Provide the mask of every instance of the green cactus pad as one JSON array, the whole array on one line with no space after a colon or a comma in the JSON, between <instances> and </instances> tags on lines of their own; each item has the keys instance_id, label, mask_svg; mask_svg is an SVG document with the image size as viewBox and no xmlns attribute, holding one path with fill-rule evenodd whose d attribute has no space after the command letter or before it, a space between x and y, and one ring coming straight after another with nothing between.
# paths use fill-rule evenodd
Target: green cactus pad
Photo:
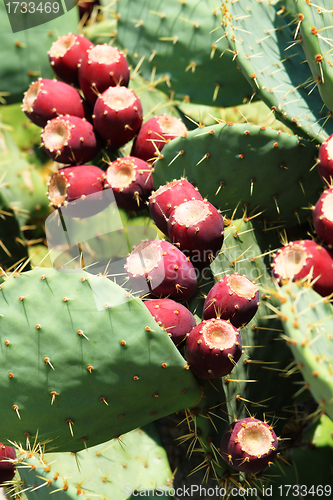
<instances>
[{"instance_id":1,"label":"green cactus pad","mask_svg":"<svg viewBox=\"0 0 333 500\"><path fill-rule=\"evenodd\" d=\"M223 246L220 252L211 265L212 271L216 280L220 279L227 274L231 274L236 273L245 275L251 280L260 284L265 284L272 281L266 267L263 254L257 239L258 233L255 229L251 221L244 219L233 219L227 226L225 230Z\"/></svg>"},{"instance_id":2,"label":"green cactus pad","mask_svg":"<svg viewBox=\"0 0 333 500\"><path fill-rule=\"evenodd\" d=\"M78 10L75 8L58 18L33 28L28 29L15 33L12 32L6 9L5 2L1 2L0 7L0 44L1 48L0 57L0 97L2 93L7 103L21 102L23 98L23 93L28 89L29 85L39 77L48 78L53 78L54 74L50 65L47 53L48 49L55 40L60 36L71 32L76 33L78 22ZM21 16L20 21L24 17L24 13L17 14ZM11 4L13 9L15 4Z\"/></svg>"},{"instance_id":3,"label":"green cactus pad","mask_svg":"<svg viewBox=\"0 0 333 500\"><path fill-rule=\"evenodd\" d=\"M314 79L318 84L318 89L323 100L329 110L333 112L333 63L332 48L333 26L333 18L332 3L328 0L322 0L313 3L305 0L298 0L295 4L300 26L299 35L306 57Z\"/></svg>"},{"instance_id":4,"label":"green cactus pad","mask_svg":"<svg viewBox=\"0 0 333 500\"><path fill-rule=\"evenodd\" d=\"M309 217L309 211L302 208L317 201L322 184L316 170L312 168L315 163L316 148L313 144L283 132L250 124L228 124L216 124L210 127L198 128L188 133L186 137L176 138L163 148L163 157L156 162L154 174L155 187L184 176L196 185L202 195L229 217L239 203L249 216L261 212L260 219L265 222L282 222L287 226L294 226Z\"/></svg>"},{"instance_id":5,"label":"green cactus pad","mask_svg":"<svg viewBox=\"0 0 333 500\"><path fill-rule=\"evenodd\" d=\"M28 258L27 245L21 230L17 219L13 211L1 209L0 212L0 266L4 272L13 266L14 268Z\"/></svg>"},{"instance_id":6,"label":"green cactus pad","mask_svg":"<svg viewBox=\"0 0 333 500\"><path fill-rule=\"evenodd\" d=\"M294 356L299 369L305 380L305 385L311 392L314 398L322 409L333 419L333 338L332 334L333 322L333 307L331 303L320 296L310 287L301 287L293 282L283 286L279 292L281 299L281 311L286 340Z\"/></svg>"},{"instance_id":7,"label":"green cactus pad","mask_svg":"<svg viewBox=\"0 0 333 500\"><path fill-rule=\"evenodd\" d=\"M8 128L9 135L14 139L17 147L22 151L27 152L31 155L32 161L36 161L36 152L33 148L37 146L40 147L40 138L41 128L32 123L22 111L22 103L16 103L14 104L1 106L0 113L0 119L3 125Z\"/></svg>"},{"instance_id":8,"label":"green cactus pad","mask_svg":"<svg viewBox=\"0 0 333 500\"><path fill-rule=\"evenodd\" d=\"M38 436L38 441L47 443L47 451L75 451L101 443L160 417L194 404L200 397L200 388L185 361L168 336L156 323L140 299L135 299L124 290L105 277L99 277L83 272L65 272L44 268L37 268L32 271L12 276L1 285L0 296L1 347L0 408L2 418L0 442L10 439L19 443L25 442L26 436Z\"/></svg>"},{"instance_id":9,"label":"green cactus pad","mask_svg":"<svg viewBox=\"0 0 333 500\"><path fill-rule=\"evenodd\" d=\"M320 143L333 132L333 123L327 109L323 108L323 103L309 67L306 63L304 53L299 41L294 39L298 26L298 20L291 22L281 2L266 0L260 1L240 0L236 2L223 2L223 28L235 57L252 88L254 94L261 98L276 114L279 119L298 134L306 134Z\"/></svg>"},{"instance_id":10,"label":"green cactus pad","mask_svg":"<svg viewBox=\"0 0 333 500\"><path fill-rule=\"evenodd\" d=\"M24 484L21 488L29 500L36 500L49 498L74 499L80 494L80 498L87 499L97 495L105 500L123 500L132 498L132 493L139 495L139 492L145 493L145 497L150 493L157 491L159 497L168 492L171 485L172 474L165 451L161 444L155 425L151 423L141 429L137 429L115 439L93 447L75 454L71 453L40 453L36 445L32 452L29 448L18 447L17 452L18 465L17 469Z\"/></svg>"},{"instance_id":11,"label":"green cactus pad","mask_svg":"<svg viewBox=\"0 0 333 500\"><path fill-rule=\"evenodd\" d=\"M213 0L202 2L195 0L180 1L176 0L163 1L145 0L121 0L117 5L118 26L117 41L126 50L130 62L135 66L144 57L140 70L146 79L150 81L152 74L154 80L164 84L160 87L166 92L174 93L176 99L217 106L227 106L240 104L251 97L252 91L245 78L241 75L220 29L220 16L219 5Z\"/></svg>"},{"instance_id":12,"label":"green cactus pad","mask_svg":"<svg viewBox=\"0 0 333 500\"><path fill-rule=\"evenodd\" d=\"M0 168L1 190L1 203L2 207L11 209L15 214L21 226L28 221L30 217L44 215L49 210L49 202L46 194L47 186L39 172L25 158L8 132L4 130L0 132Z\"/></svg>"}]
</instances>

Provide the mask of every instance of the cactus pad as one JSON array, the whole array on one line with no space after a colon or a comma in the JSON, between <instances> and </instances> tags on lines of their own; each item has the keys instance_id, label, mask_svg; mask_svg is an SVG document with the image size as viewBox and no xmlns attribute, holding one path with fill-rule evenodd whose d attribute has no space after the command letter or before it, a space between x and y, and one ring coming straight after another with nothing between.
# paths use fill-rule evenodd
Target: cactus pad
<instances>
[{"instance_id":1,"label":"cactus pad","mask_svg":"<svg viewBox=\"0 0 333 500\"><path fill-rule=\"evenodd\" d=\"M1 365L0 384L2 421L1 430L1 441L12 440L23 443L27 436L37 436L40 442L47 442L47 451L75 451L98 444L144 424L195 403L200 396L200 389L185 361L165 331L158 326L144 304L104 277L99 277L83 272L64 272L46 268L37 268L32 271L11 276L1 287L0 295L1 347Z\"/></svg>"},{"instance_id":2,"label":"cactus pad","mask_svg":"<svg viewBox=\"0 0 333 500\"><path fill-rule=\"evenodd\" d=\"M297 35L300 22L297 18L291 20L281 2L268 0L258 1L241 0L236 2L223 2L223 28L235 57L240 66L243 73L251 84L254 94L260 97L274 112L277 118L287 125L298 134L306 134L321 143L333 131L333 124L327 109L323 109L323 104L317 87L318 83L314 78L309 67L304 60L305 56L299 40L295 39Z\"/></svg>"},{"instance_id":3,"label":"cactus pad","mask_svg":"<svg viewBox=\"0 0 333 500\"><path fill-rule=\"evenodd\" d=\"M17 448L18 470L22 481L26 482L22 488L27 496L28 500L40 500L54 497L62 500L76 498L79 494L84 500L97 495L103 499L122 500L132 498L131 492L137 495L141 492L146 493L158 490L158 496L162 496L162 492L168 492L172 475L165 451L162 446L154 424L151 423L141 429L137 429L115 439L75 454L66 452L62 453L44 453L40 454L37 446L32 450L21 447Z\"/></svg>"},{"instance_id":4,"label":"cactus pad","mask_svg":"<svg viewBox=\"0 0 333 500\"><path fill-rule=\"evenodd\" d=\"M322 0L318 3L307 0L298 0L295 4L300 26L300 39L310 68L315 82L317 82L319 91L322 98L328 109L332 112L333 108L332 89L333 91L333 59L332 55L333 17L332 6L330 0Z\"/></svg>"},{"instance_id":5,"label":"cactus pad","mask_svg":"<svg viewBox=\"0 0 333 500\"><path fill-rule=\"evenodd\" d=\"M202 196L206 196L211 203L222 210L225 215L230 216L238 204L250 215L259 212L261 220L272 221L284 221L286 225L296 225L310 215L303 207L317 199L321 184L317 171L310 171L315 162L316 149L314 145L297 137L276 130L249 124L234 124L228 123L199 128L189 132L186 137L176 138L164 147L162 157L155 163L154 182L156 188L176 178L184 176L198 188Z\"/></svg>"},{"instance_id":6,"label":"cactus pad","mask_svg":"<svg viewBox=\"0 0 333 500\"><path fill-rule=\"evenodd\" d=\"M155 82L165 82L161 88L166 92L172 91L177 99L210 105L227 106L239 104L251 97L251 88L238 70L225 38L220 33L220 14L218 6L213 0L202 2L191 0L184 1L172 0L166 2L162 0L121 0L117 5L118 28L116 41L127 50L129 60L136 66L142 58L140 70L146 79L150 80L152 74Z\"/></svg>"},{"instance_id":7,"label":"cactus pad","mask_svg":"<svg viewBox=\"0 0 333 500\"><path fill-rule=\"evenodd\" d=\"M332 326L333 308L329 300L321 297L310 287L302 287L292 283L283 286L280 291L281 299L281 312L283 316L283 324L285 331L285 337L292 352L305 381L305 385L311 392L314 398L322 409L333 419L333 345Z\"/></svg>"}]
</instances>

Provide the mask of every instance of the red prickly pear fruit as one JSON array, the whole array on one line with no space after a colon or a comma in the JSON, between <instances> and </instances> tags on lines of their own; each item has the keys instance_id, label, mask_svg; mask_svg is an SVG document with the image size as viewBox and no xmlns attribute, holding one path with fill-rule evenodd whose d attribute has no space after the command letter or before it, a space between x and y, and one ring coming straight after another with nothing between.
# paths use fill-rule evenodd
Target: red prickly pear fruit
<instances>
[{"instance_id":1,"label":"red prickly pear fruit","mask_svg":"<svg viewBox=\"0 0 333 500\"><path fill-rule=\"evenodd\" d=\"M188 300L195 296L198 289L196 273L191 263L180 250L170 243L164 240L145 240L133 248L127 259L125 266L131 287L142 295L148 292L156 296L167 296L172 299L179 300Z\"/></svg>"},{"instance_id":2,"label":"red prickly pear fruit","mask_svg":"<svg viewBox=\"0 0 333 500\"><path fill-rule=\"evenodd\" d=\"M144 300L144 304L145 304L157 323L167 332L171 339L178 348L182 347L189 333L196 325L195 319L192 313L183 305L173 300L166 298L161 299Z\"/></svg>"},{"instance_id":3,"label":"red prickly pear fruit","mask_svg":"<svg viewBox=\"0 0 333 500\"><path fill-rule=\"evenodd\" d=\"M219 318L212 318L203 321L193 329L189 334L186 341L186 359L191 369L198 378L207 379L223 377L230 373L241 356L242 352L242 345L239 330L234 327L230 322Z\"/></svg>"},{"instance_id":4,"label":"red prickly pear fruit","mask_svg":"<svg viewBox=\"0 0 333 500\"><path fill-rule=\"evenodd\" d=\"M277 455L278 447L278 439L274 431L270 425L265 422L253 417L247 417L233 422L228 430L223 434L220 444L220 452L222 457L230 466L238 471L246 473L253 473L261 471L271 464Z\"/></svg>"},{"instance_id":5,"label":"red prickly pear fruit","mask_svg":"<svg viewBox=\"0 0 333 500\"><path fill-rule=\"evenodd\" d=\"M183 122L178 118L166 114L162 114L153 117L146 121L142 126L138 134L133 143L131 154L144 160L150 162L154 162L159 157L162 150L166 143L177 137L181 136L185 137L188 131Z\"/></svg>"},{"instance_id":6,"label":"red prickly pear fruit","mask_svg":"<svg viewBox=\"0 0 333 500\"><path fill-rule=\"evenodd\" d=\"M142 106L140 100L133 91L125 87L116 86L118 87L110 87L98 97L93 110L93 120L94 126L104 141L107 147L114 149L121 147L132 139L141 126L143 117Z\"/></svg>"},{"instance_id":7,"label":"red prickly pear fruit","mask_svg":"<svg viewBox=\"0 0 333 500\"><path fill-rule=\"evenodd\" d=\"M327 296L333 292L333 258L330 252L313 240L301 240L291 242L279 249L274 256L271 264L273 277L277 279L280 285L287 283L289 280L296 281L308 279L311 280L311 285L316 292L323 296Z\"/></svg>"},{"instance_id":8,"label":"red prickly pear fruit","mask_svg":"<svg viewBox=\"0 0 333 500\"><path fill-rule=\"evenodd\" d=\"M105 188L112 188L118 207L127 210L139 211L146 207L146 203L154 187L152 175L152 167L146 162L138 158L129 156L120 158L112 162L110 162L105 174Z\"/></svg>"},{"instance_id":9,"label":"red prickly pear fruit","mask_svg":"<svg viewBox=\"0 0 333 500\"><path fill-rule=\"evenodd\" d=\"M79 87L79 82L78 75L79 65L86 54L86 51L94 46L92 42L82 35L79 35L70 33L60 37L52 44L50 49L48 52L49 60L55 75L63 81L69 84L73 84L75 87Z\"/></svg>"},{"instance_id":10,"label":"red prickly pear fruit","mask_svg":"<svg viewBox=\"0 0 333 500\"><path fill-rule=\"evenodd\" d=\"M245 276L236 273L225 276L216 283L209 292L205 300L203 310L203 318L207 320L208 318L218 317L222 319L229 320L235 327L239 328L246 325L254 316L258 310L259 302L259 292L254 283Z\"/></svg>"},{"instance_id":11,"label":"red prickly pear fruit","mask_svg":"<svg viewBox=\"0 0 333 500\"><path fill-rule=\"evenodd\" d=\"M333 188L329 188L322 193L314 207L312 214L313 220L314 228L319 238L331 248L333 244Z\"/></svg>"},{"instance_id":12,"label":"red prickly pear fruit","mask_svg":"<svg viewBox=\"0 0 333 500\"><path fill-rule=\"evenodd\" d=\"M318 160L318 172L323 181L328 185L332 185L333 179L333 134L325 140L319 147Z\"/></svg>"},{"instance_id":13,"label":"red prickly pear fruit","mask_svg":"<svg viewBox=\"0 0 333 500\"><path fill-rule=\"evenodd\" d=\"M88 105L82 98L78 91L66 83L57 80L45 79L41 78L31 84L24 96L22 109L31 121L38 126L45 127L48 121L61 115L69 115L76 116L80 118L84 118L91 119L91 112Z\"/></svg>"},{"instance_id":14,"label":"red prickly pear fruit","mask_svg":"<svg viewBox=\"0 0 333 500\"><path fill-rule=\"evenodd\" d=\"M16 470L15 465L11 460L16 460L16 453L15 449L4 445L4 444L0 443L0 486L5 486L3 483L7 481L11 481L14 478Z\"/></svg>"},{"instance_id":15,"label":"red prickly pear fruit","mask_svg":"<svg viewBox=\"0 0 333 500\"><path fill-rule=\"evenodd\" d=\"M72 165L85 163L91 161L101 149L101 142L98 136L96 135L92 124L84 119L73 116L62 116L50 120L42 131L42 145L47 154L54 160L61 163Z\"/></svg>"},{"instance_id":16,"label":"red prickly pear fruit","mask_svg":"<svg viewBox=\"0 0 333 500\"><path fill-rule=\"evenodd\" d=\"M88 165L80 165L63 168L52 175L48 185L48 197L52 206L58 209L64 207L66 215L73 217L88 217L96 214L108 206L112 200L110 196L105 195L104 186L104 171L98 167L90 164Z\"/></svg>"},{"instance_id":17,"label":"red prickly pear fruit","mask_svg":"<svg viewBox=\"0 0 333 500\"><path fill-rule=\"evenodd\" d=\"M211 203L206 200L191 200L181 204L173 210L168 221L168 233L172 243L176 245L185 253L189 256L193 264L198 268L202 268L210 264L222 246L224 237L224 222L221 213Z\"/></svg>"},{"instance_id":18,"label":"red prickly pear fruit","mask_svg":"<svg viewBox=\"0 0 333 500\"><path fill-rule=\"evenodd\" d=\"M177 206L186 201L197 199L202 201L203 199L197 188L196 188L189 182L186 179L182 178L178 180L174 180L171 182L159 187L155 192L153 192L149 198L149 211L156 225L164 234L168 235L168 220L172 212Z\"/></svg>"},{"instance_id":19,"label":"red prickly pear fruit","mask_svg":"<svg viewBox=\"0 0 333 500\"><path fill-rule=\"evenodd\" d=\"M110 87L121 86L127 87L129 81L130 71L125 56L118 48L110 46L106 44L98 44L87 50L85 56L80 64L78 75L81 90L88 101L93 107L98 96Z\"/></svg>"}]
</instances>

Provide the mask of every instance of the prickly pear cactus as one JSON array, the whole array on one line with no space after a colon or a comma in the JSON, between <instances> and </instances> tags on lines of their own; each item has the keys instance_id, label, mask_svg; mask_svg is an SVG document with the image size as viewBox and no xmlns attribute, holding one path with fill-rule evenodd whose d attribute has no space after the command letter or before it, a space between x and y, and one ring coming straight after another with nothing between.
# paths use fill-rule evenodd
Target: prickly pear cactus
<instances>
[{"instance_id":1,"label":"prickly pear cactus","mask_svg":"<svg viewBox=\"0 0 333 500\"><path fill-rule=\"evenodd\" d=\"M44 453L42 449L30 442L30 448L23 445L17 446L17 469L24 484L23 488L28 500L36 500L44 498L53 493L56 498L66 499L77 498L77 494L84 498L90 498L93 491L105 499L125 499L146 491L157 492L158 496L169 496L172 474L165 451L160 441L156 426L153 422L140 429L136 429L120 437L86 449L77 453ZM20 490L19 485L15 485L16 491Z\"/></svg>"},{"instance_id":2,"label":"prickly pear cactus","mask_svg":"<svg viewBox=\"0 0 333 500\"><path fill-rule=\"evenodd\" d=\"M310 1L302 0L297 0L295 3L296 11L299 22L299 38L305 53L308 64L312 73L314 82L318 85L319 94L330 112L333 108L332 92L333 84L333 78L332 65L333 61L331 51L331 41L333 30L331 23L332 19L332 12L330 2L326 0L322 1L319 5Z\"/></svg>"},{"instance_id":3,"label":"prickly pear cactus","mask_svg":"<svg viewBox=\"0 0 333 500\"><path fill-rule=\"evenodd\" d=\"M85 26L79 25L63 30L83 33L94 42L119 46L126 54L131 73L130 86L141 99L145 120L163 112L182 118L189 130L186 136L168 142L154 166L154 187L184 176L223 214L225 226L223 247L208 268L198 271L198 294L188 302L182 301L201 323L205 297L215 282L228 273L243 273L257 285L260 295L259 309L251 322L240 329L243 349L241 358L226 377L205 381L196 378L188 365L185 350L177 349L143 304L147 294L134 298L130 292L122 264L133 246L144 239L169 238L157 231L147 207L140 213L106 210L88 219L68 218L48 207L46 180L60 167L43 157L35 130L30 131L25 115L18 119L17 110L5 105L1 124L0 253L2 272L0 290L0 377L1 441L16 447L18 475L10 494L44 499L50 495L121 498L162 496L180 498L190 491L193 499L248 497L247 486L259 498L288 496L286 484L291 484L293 496L332 497L332 394L331 303L307 287L290 284L280 288L270 275L271 254L287 241L315 237L310 210L324 187L316 169L319 144L333 132L331 114L331 45L333 18L328 1L244 0L224 3L184 1L121 0L103 4ZM278 455L271 466L254 474L240 473L223 460L220 444L222 435L234 421L251 415L270 424L278 436ZM33 29L9 49L7 31L0 50L1 72L0 100L16 98L40 72L26 74L32 60L38 59L43 77L47 51L56 35L63 33L55 21L51 30L38 39L38 51L31 51ZM118 151L103 150L93 161L105 171L108 161L131 154L131 141ZM29 50L23 65L17 62ZM269 121L273 113L280 122ZM2 95L9 88L11 96ZM246 98L247 106L239 105Z\"/></svg>"},{"instance_id":4,"label":"prickly pear cactus","mask_svg":"<svg viewBox=\"0 0 333 500\"><path fill-rule=\"evenodd\" d=\"M319 82L314 78L306 61L301 41L298 37L302 18L287 15L285 6L279 1L264 0L260 2L254 1L241 0L237 2L223 2L222 6L223 24L223 29L235 58L251 86L254 94L264 101L280 120L285 123L298 134L305 134L320 142L333 132L332 121L328 110L324 107L317 87ZM320 1L319 9L323 12L318 16L323 18L323 14L326 10ZM297 1L295 6L308 3L304 1ZM317 4L313 8L313 13L317 8ZM332 26L330 21L327 26Z\"/></svg>"},{"instance_id":5,"label":"prickly pear cactus","mask_svg":"<svg viewBox=\"0 0 333 500\"><path fill-rule=\"evenodd\" d=\"M333 347L332 324L331 320L333 312L332 303L318 295L312 288L298 286L290 283L281 289L281 310L286 340L292 351L305 381L305 387L309 389L322 410L333 419Z\"/></svg>"},{"instance_id":6,"label":"prickly pear cactus","mask_svg":"<svg viewBox=\"0 0 333 500\"><path fill-rule=\"evenodd\" d=\"M0 224L1 229L0 236L0 267L5 271L22 263L28 258L27 245L23 230L32 218L38 216L43 216L47 213L49 204L46 194L45 183L41 175L34 166L29 163L9 132L10 126L6 126L0 118L0 209L1 213Z\"/></svg>"},{"instance_id":7,"label":"prickly pear cactus","mask_svg":"<svg viewBox=\"0 0 333 500\"><path fill-rule=\"evenodd\" d=\"M21 152L8 132L2 131L0 137L1 141L0 154L1 196L3 206L13 210L20 224L26 223L26 221L38 215L44 216L48 212L49 204L45 188L45 183L40 173L23 157Z\"/></svg>"},{"instance_id":8,"label":"prickly pear cactus","mask_svg":"<svg viewBox=\"0 0 333 500\"><path fill-rule=\"evenodd\" d=\"M63 272L45 268L37 268L32 271L12 276L1 285L1 320L2 370L0 386L3 417L1 429L1 441L11 439L21 443L29 436L47 444L48 451L76 451L101 443L159 417L193 404L199 399L200 389L187 364L165 332L159 328L142 302L134 298L105 277L97 277L84 272ZM39 409L36 416L36 404Z\"/></svg>"},{"instance_id":9,"label":"prickly pear cactus","mask_svg":"<svg viewBox=\"0 0 333 500\"><path fill-rule=\"evenodd\" d=\"M302 208L311 199L316 200L321 186L317 171L311 170L315 162L316 149L314 145L295 136L276 130L249 124L223 123L196 129L188 133L186 137L173 140L163 148L163 156L155 163L154 180L156 187L184 175L198 187L203 196L207 196L208 200L220 209L227 217L231 217L233 211L238 204L250 216L256 214L267 225L282 220L285 225L293 226L304 221L310 213Z\"/></svg>"},{"instance_id":10,"label":"prickly pear cactus","mask_svg":"<svg viewBox=\"0 0 333 500\"><path fill-rule=\"evenodd\" d=\"M149 81L154 74L154 80L164 91L173 93L176 99L197 103L219 106L236 105L251 97L251 88L243 77L238 74L237 68L232 60L233 56L228 50L227 41L220 33L220 17L219 6L213 1L198 2L191 0L184 2L173 0L168 2L149 0L122 0L117 3L117 14L118 20L117 41L126 49L129 59L134 66L139 63L143 76Z\"/></svg>"}]
</instances>

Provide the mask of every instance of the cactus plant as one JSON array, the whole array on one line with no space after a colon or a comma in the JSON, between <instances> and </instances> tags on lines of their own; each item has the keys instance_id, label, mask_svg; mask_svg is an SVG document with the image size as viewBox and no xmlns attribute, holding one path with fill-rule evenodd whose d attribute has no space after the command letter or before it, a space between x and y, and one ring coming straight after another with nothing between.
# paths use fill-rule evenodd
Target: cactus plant
<instances>
[{"instance_id":1,"label":"cactus plant","mask_svg":"<svg viewBox=\"0 0 333 500\"><path fill-rule=\"evenodd\" d=\"M333 343L331 327L332 306L330 302L316 293L312 288L300 287L295 284L287 284L280 290L281 296L281 312L283 316L283 323L287 342L294 354L297 363L307 386L322 409L333 419L333 377L332 373L333 353Z\"/></svg>"},{"instance_id":2,"label":"cactus plant","mask_svg":"<svg viewBox=\"0 0 333 500\"><path fill-rule=\"evenodd\" d=\"M298 134L304 134L320 142L331 134L332 124L329 113L323 109L323 104L317 88L318 82L313 76L307 63L303 64L306 57L303 50L303 41L300 37L299 29L303 19L296 15L287 15L286 8L277 1L251 2L249 11L247 2L242 1L230 4L223 1L222 5L223 17L223 26L231 48L238 63L251 86L254 94L259 96L269 107L281 121L285 123ZM296 5L306 3L301 1Z\"/></svg>"},{"instance_id":3,"label":"cactus plant","mask_svg":"<svg viewBox=\"0 0 333 500\"><path fill-rule=\"evenodd\" d=\"M202 3L191 0L180 2L173 0L166 4L161 0L157 2L142 0L121 0L117 5L117 14L118 22L117 41L127 50L129 58L134 65L142 58L142 74L148 81L153 71L157 82L165 82L161 87L165 92L172 91L177 99L203 103L210 105L227 106L240 103L251 97L251 88L237 72L236 66L232 60L233 56L228 50L227 42L220 30L219 6L212 0Z\"/></svg>"},{"instance_id":4,"label":"cactus plant","mask_svg":"<svg viewBox=\"0 0 333 500\"><path fill-rule=\"evenodd\" d=\"M221 123L216 125L196 129L189 132L185 138L177 138L164 147L162 157L155 163L154 182L156 187L184 175L199 188L200 193L205 196L226 215L230 215L238 203L249 215L258 213L261 220L267 225L281 221L286 225L293 226L305 221L309 213L302 208L309 202L315 203L322 184L316 171L311 169L315 163L316 149L313 144L286 133L256 125L246 124ZM207 169L214 171L214 175L205 175Z\"/></svg>"},{"instance_id":5,"label":"cactus plant","mask_svg":"<svg viewBox=\"0 0 333 500\"><path fill-rule=\"evenodd\" d=\"M136 299L104 277L97 277L84 272L75 273L37 268L31 271L10 277L1 287L1 309L3 357L1 382L2 408L4 412L1 429L2 440L13 439L19 443L24 441L25 435L38 436L39 440L49 442L47 449L61 451L78 451L86 446L93 446L157 418L197 401L201 392L186 363L164 330L158 326L143 303ZM36 420L34 408L38 403L40 417ZM22 333L25 337L24 349L20 351ZM128 318L125 326L122 319L125 314Z\"/></svg>"},{"instance_id":6,"label":"cactus plant","mask_svg":"<svg viewBox=\"0 0 333 500\"><path fill-rule=\"evenodd\" d=\"M92 491L104 498L123 499L147 490L151 492L158 491L158 496L167 496L170 489L172 475L165 451L162 446L156 427L153 422L140 429L136 429L118 438L87 449L77 453L64 452L55 454L42 452L37 446L31 448L23 446L17 446L17 468L24 483L23 489L29 500L42 498L52 493L63 498L76 498L77 494L84 498L89 498ZM112 488L112 497L109 493Z\"/></svg>"},{"instance_id":7,"label":"cactus plant","mask_svg":"<svg viewBox=\"0 0 333 500\"><path fill-rule=\"evenodd\" d=\"M309 496L331 496L332 355L330 329L332 312L331 297L320 297L314 290L317 278L283 285L271 275L272 254L289 242L309 240L330 250L314 231L311 209L327 184L316 172L318 148L332 133L330 52L326 45L332 38L333 17L326 0L311 2L283 0L223 2L221 8L210 2L179 1L122 0L102 6L96 22L91 18L81 32L94 43L106 43L125 52L130 66L129 86L142 102L143 122L166 113L182 120L188 131L155 149L151 160L155 190L148 205L139 214L118 208L110 197L105 209L84 219L79 211L71 218L63 206L52 211L39 201L47 183L37 181L32 194L23 189L15 172L28 166L32 176L38 173L31 166L32 149L27 164L20 148L13 146L13 170L7 169L11 184L1 187L2 211L12 207L15 224L6 219L6 247L12 254L0 288L2 360L0 378L2 428L0 434L1 442L17 444L17 466L31 498L54 495L101 495L110 498L158 495L156 484L152 486L145 467L137 491L120 493L126 477L116 475L100 489L100 473L89 460L95 445L104 448L115 435L112 449L125 442L127 471L137 468L137 447L150 422L156 420L171 467L163 460L161 481L175 487L164 494L178 498L177 486L213 485L216 498L233 498L248 486L256 489L256 498L282 498L287 479L296 493L306 486ZM193 293L174 297L189 313L196 334L198 325L214 324L230 320L204 319L205 301L216 283L231 276L246 276L259 292L254 318L240 323L237 360L216 378L201 378L203 373L191 371L191 344L175 346L160 318L154 319L142 299L152 299L149 275L141 270L144 288L137 287L134 299L124 264L134 248L148 247L147 240L174 250L172 231L164 224L164 235L153 225L153 200L160 186L180 184L185 179L196 199L206 198L223 215L224 237L214 259L203 268L197 266L195 279L190 276L194 268L183 252L185 278L193 281ZM271 466L264 460L257 469L236 470L224 455L223 434L241 421L247 434L248 418L277 433L278 451ZM38 217L45 223L43 238L50 246L43 251L49 267L38 266L31 241L19 252L14 251L21 235L29 237L28 224ZM111 161L131 155L134 137L118 150L105 149L90 161L104 172ZM62 471L53 472L53 460L70 467L68 449L88 467L65 485ZM253 118L260 98L282 123L269 128L244 114L249 110ZM181 197L174 203L169 189L163 190L165 205L161 219L173 221L177 210L186 211L188 201ZM154 252L136 253L134 269L146 267L155 276ZM245 96L250 100L246 107L224 110L220 106L240 104ZM199 487L193 490L193 498L212 496ZM43 173L54 173L60 166L49 162ZM29 265L28 258L38 267L30 271L12 268ZM175 462L175 455L185 448L186 461ZM171 250L167 265L179 273L179 265L171 258ZM211 329L206 336L216 341L218 331ZM179 448L169 439L179 432ZM16 480L17 494L26 487ZM13 134L2 133L16 146ZM171 291L162 287L163 297ZM171 300L157 296L153 300Z\"/></svg>"}]
</instances>

